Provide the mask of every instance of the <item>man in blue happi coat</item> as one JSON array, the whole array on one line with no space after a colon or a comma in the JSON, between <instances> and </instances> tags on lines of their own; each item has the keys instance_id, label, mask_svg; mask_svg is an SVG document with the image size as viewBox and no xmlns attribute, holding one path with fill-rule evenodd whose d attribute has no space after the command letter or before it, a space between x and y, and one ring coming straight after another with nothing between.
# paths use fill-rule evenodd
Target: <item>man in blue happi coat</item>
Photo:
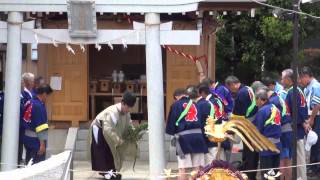
<instances>
[{"instance_id":1,"label":"man in blue happi coat","mask_svg":"<svg viewBox=\"0 0 320 180\"><path fill-rule=\"evenodd\" d=\"M263 84L267 86L269 90L271 90L278 94L281 98L285 99L287 94L287 92L282 85L278 82L276 78L271 76L266 76L262 78L262 80Z\"/></svg>"},{"instance_id":2,"label":"man in blue happi coat","mask_svg":"<svg viewBox=\"0 0 320 180\"><path fill-rule=\"evenodd\" d=\"M19 164L23 162L22 161L23 157L22 158L23 152L23 143L24 129L22 123L23 125L23 114L24 106L26 103L27 102L35 96L34 91L34 85L35 77L33 73L27 72L22 74L22 90L20 96L20 118L19 137L18 156L18 162Z\"/></svg>"},{"instance_id":3,"label":"man in blue happi coat","mask_svg":"<svg viewBox=\"0 0 320 180\"><path fill-rule=\"evenodd\" d=\"M281 144L280 140L281 134L281 116L280 112L276 106L268 101L268 97L266 89L258 89L255 95L257 105L259 109L252 123L256 126L259 132L266 137L270 141L276 145L279 150L281 150ZM280 154L275 152L267 151L263 151L259 153L260 164L260 168L262 169L275 168L279 168L280 158ZM262 171L261 174L263 180L266 172Z\"/></svg>"},{"instance_id":4,"label":"man in blue happi coat","mask_svg":"<svg viewBox=\"0 0 320 180\"><path fill-rule=\"evenodd\" d=\"M308 122L308 109L305 98L304 94L300 88L298 87L297 106L298 115L297 118L297 140L296 138L297 144L297 163L303 165L297 168L297 176L303 179L307 179L306 172L306 166L304 142L303 140L306 133L310 130L310 126ZM293 70L291 69L287 69L282 72L282 79L281 81L284 86L287 90L288 93L286 99L286 104L288 105L290 113L292 113L293 109Z\"/></svg>"},{"instance_id":5,"label":"man in blue happi coat","mask_svg":"<svg viewBox=\"0 0 320 180\"><path fill-rule=\"evenodd\" d=\"M269 89L268 93L269 101L272 104L276 106L279 110L281 114L281 139L280 137L282 148L280 154L280 166L283 167L288 167L292 165L292 139L293 133L291 121L292 123L292 121L289 109L284 99L277 93ZM282 179L291 179L292 175L292 169L290 168L286 168L284 169L280 169Z\"/></svg>"},{"instance_id":6,"label":"man in blue happi coat","mask_svg":"<svg viewBox=\"0 0 320 180\"><path fill-rule=\"evenodd\" d=\"M2 137L3 123L3 118L4 104L4 95L3 91L0 91L0 141L2 141L1 135Z\"/></svg>"},{"instance_id":7,"label":"man in blue happi coat","mask_svg":"<svg viewBox=\"0 0 320 180\"><path fill-rule=\"evenodd\" d=\"M303 67L300 72L299 74L301 84L305 89L304 88L304 93L306 97L306 99L308 110L308 117L309 115L308 121L313 130L317 133L318 137L320 136L320 111L319 113L320 107L320 84L314 77L312 70L308 67ZM318 139L317 143L311 147L310 162L311 163L313 163L320 162L320 140ZM316 176L316 175L320 176L320 165L310 166L311 170L311 174L310 175Z\"/></svg>"},{"instance_id":8,"label":"man in blue happi coat","mask_svg":"<svg viewBox=\"0 0 320 180\"><path fill-rule=\"evenodd\" d=\"M176 101L172 104L167 121L166 129L166 133L170 135L175 136L172 143L176 148L178 163L179 172L180 173L179 179L186 179L186 169L191 168L196 170L205 165L204 159L204 155L208 152L208 148L205 141L202 131L201 116L196 105L187 95L184 89L177 89L174 93L174 98Z\"/></svg>"},{"instance_id":9,"label":"man in blue happi coat","mask_svg":"<svg viewBox=\"0 0 320 180\"><path fill-rule=\"evenodd\" d=\"M222 123L223 120L227 120L224 117L224 109L223 104L219 98L215 98L210 92L209 86L205 83L201 83L198 88L199 94L201 97L198 101L197 103L199 111L201 115L202 129L206 125L206 121L209 116L218 120L216 123ZM212 161L216 159L217 149L218 151L217 145L216 143L209 141L209 140L205 134L205 138L208 146L208 150L209 152L205 157L206 164L210 164ZM221 159L226 161L226 156L225 151L226 149L230 149L230 143L226 141L222 143Z\"/></svg>"},{"instance_id":10,"label":"man in blue happi coat","mask_svg":"<svg viewBox=\"0 0 320 180\"><path fill-rule=\"evenodd\" d=\"M34 92L34 81L35 77L34 74L30 73L24 73L22 76L22 80L23 88L21 93L23 104L25 104L28 100L33 99L31 98L35 95Z\"/></svg>"},{"instance_id":11,"label":"man in blue happi coat","mask_svg":"<svg viewBox=\"0 0 320 180\"><path fill-rule=\"evenodd\" d=\"M46 148L48 137L48 128L49 128L48 124L47 113L45 104L47 97L53 92L49 85L42 85L36 89L37 96L34 97L25 104L24 108L23 121L23 125L25 130L23 138L23 142L26 149L26 164L33 158L33 163L37 163L41 161L45 160Z\"/></svg>"},{"instance_id":12,"label":"man in blue happi coat","mask_svg":"<svg viewBox=\"0 0 320 180\"><path fill-rule=\"evenodd\" d=\"M255 97L253 90L249 87L242 84L238 78L234 76L230 76L226 78L226 84L232 93L236 93L236 97L234 101L234 106L232 114L232 116L236 117L237 116L241 116L246 118L252 121L257 111L257 109ZM253 152L245 145L243 146L242 161L242 165L241 169L244 170L248 170L257 169L258 165L258 161L259 157L257 152ZM255 180L256 178L256 172L249 172L251 173L247 173L249 179L251 180Z\"/></svg>"},{"instance_id":13,"label":"man in blue happi coat","mask_svg":"<svg viewBox=\"0 0 320 180\"><path fill-rule=\"evenodd\" d=\"M202 83L204 83L208 84L210 88L210 93L218 95L221 99L222 101L224 106L224 110L227 116L228 116L232 113L233 105L234 107L234 102L232 98L232 95L229 89L223 84L217 81L218 82L215 82L212 80L208 78L207 78L203 80L202 79Z\"/></svg>"}]
</instances>

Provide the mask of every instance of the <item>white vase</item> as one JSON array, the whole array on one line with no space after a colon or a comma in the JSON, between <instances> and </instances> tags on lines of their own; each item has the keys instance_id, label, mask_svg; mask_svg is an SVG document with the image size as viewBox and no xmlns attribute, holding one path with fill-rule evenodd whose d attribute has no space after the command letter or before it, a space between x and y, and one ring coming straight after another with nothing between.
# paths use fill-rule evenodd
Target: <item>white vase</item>
<instances>
[{"instance_id":1,"label":"white vase","mask_svg":"<svg viewBox=\"0 0 320 180\"><path fill-rule=\"evenodd\" d=\"M112 74L112 76L113 82L117 82L117 77L118 79L117 75L117 71L115 69Z\"/></svg>"},{"instance_id":2,"label":"white vase","mask_svg":"<svg viewBox=\"0 0 320 180\"><path fill-rule=\"evenodd\" d=\"M119 82L123 82L124 80L125 75L124 75L123 71L120 71L118 74L118 78Z\"/></svg>"}]
</instances>

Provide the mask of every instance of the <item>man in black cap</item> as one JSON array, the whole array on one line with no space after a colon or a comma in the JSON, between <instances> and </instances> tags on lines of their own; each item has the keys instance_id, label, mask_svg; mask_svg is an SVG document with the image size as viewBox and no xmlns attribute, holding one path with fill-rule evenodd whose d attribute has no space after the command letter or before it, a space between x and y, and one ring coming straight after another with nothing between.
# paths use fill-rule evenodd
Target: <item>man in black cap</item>
<instances>
[{"instance_id":1,"label":"man in black cap","mask_svg":"<svg viewBox=\"0 0 320 180\"><path fill-rule=\"evenodd\" d=\"M31 159L33 159L33 163L37 163L41 161L45 160L47 142L48 138L48 128L49 130L48 121L46 107L45 105L47 98L53 91L49 85L44 84L36 89L36 96L31 99L25 103L24 108L22 124L24 132L23 136L23 144L26 150L26 164L28 164Z\"/></svg>"},{"instance_id":2,"label":"man in black cap","mask_svg":"<svg viewBox=\"0 0 320 180\"><path fill-rule=\"evenodd\" d=\"M90 145L91 154L92 170L99 171L102 176L106 179L121 179L121 174L105 173L108 172L119 172L121 168L123 160L122 154L120 146L124 143L123 134L127 131L131 124L130 110L134 105L136 101L135 95L129 92L125 92L121 102L114 105L108 107L97 115L91 126L89 135L91 140Z\"/></svg>"}]
</instances>

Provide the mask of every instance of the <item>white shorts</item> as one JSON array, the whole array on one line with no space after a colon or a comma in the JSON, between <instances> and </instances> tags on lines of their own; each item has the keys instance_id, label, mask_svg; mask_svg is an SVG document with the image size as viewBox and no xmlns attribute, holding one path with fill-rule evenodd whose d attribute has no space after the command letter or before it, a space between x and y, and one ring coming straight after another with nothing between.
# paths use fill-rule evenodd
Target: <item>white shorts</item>
<instances>
[{"instance_id":1,"label":"white shorts","mask_svg":"<svg viewBox=\"0 0 320 180\"><path fill-rule=\"evenodd\" d=\"M209 151L206 155L205 153L205 164L207 165L212 164L210 163L214 160L216 160L216 156L218 149L217 147L210 147L212 148L208 148L208 152ZM221 160L226 160L225 153L225 152L224 148L221 148L220 159Z\"/></svg>"},{"instance_id":2,"label":"white shorts","mask_svg":"<svg viewBox=\"0 0 320 180\"><path fill-rule=\"evenodd\" d=\"M202 153L197 153L193 154L185 154L185 158L183 159L182 159L178 156L177 155L178 163L178 168L192 168L202 166L206 165L205 164L204 156L206 156Z\"/></svg>"}]
</instances>

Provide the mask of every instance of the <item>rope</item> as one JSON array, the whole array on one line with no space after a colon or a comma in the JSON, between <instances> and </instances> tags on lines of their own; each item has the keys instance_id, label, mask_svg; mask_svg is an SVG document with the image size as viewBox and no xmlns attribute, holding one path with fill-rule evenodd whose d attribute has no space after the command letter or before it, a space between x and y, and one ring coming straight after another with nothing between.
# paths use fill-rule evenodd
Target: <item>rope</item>
<instances>
[{"instance_id":1,"label":"rope","mask_svg":"<svg viewBox=\"0 0 320 180\"><path fill-rule=\"evenodd\" d=\"M153 174L155 175L149 174L147 176L146 173L147 172L135 172L132 174L137 175L146 175L145 178L146 177L155 177L153 176L162 177L176 177L180 175L193 175L193 173L171 173L171 169L164 169L164 173L158 174ZM286 169L291 168L295 168L305 166L309 166L320 165L320 162L316 162L316 163L303 164L292 166L288 166L275 168L257 169L253 170L249 170L239 171L242 173L257 172L275 170ZM71 169L68 171L73 172L78 172L85 173L83 172L92 173L103 173L111 175L111 176L114 175L123 173L124 172L112 171L95 171L87 169L75 170L77 169ZM11 164L1 162L0 164L3 165L9 165ZM27 167L24 165L15 165L13 166L22 167ZM11 165L13 165L12 163ZM217 173L219 173L218 171Z\"/></svg>"},{"instance_id":2,"label":"rope","mask_svg":"<svg viewBox=\"0 0 320 180\"><path fill-rule=\"evenodd\" d=\"M202 60L200 59L204 59L207 65L207 57L208 56L204 55L197 57L190 54L187 54L181 51L171 47L167 45L162 45L162 47L170 52L171 52L177 55L182 56L187 59L191 60L193 63L197 63L195 62Z\"/></svg>"},{"instance_id":3,"label":"rope","mask_svg":"<svg viewBox=\"0 0 320 180\"><path fill-rule=\"evenodd\" d=\"M320 17L319 16L315 16L301 11L296 11L291 9L287 9L285 8L279 7L272 5L257 1L258 0L250 0L252 1L263 6L264 6L275 9L279 9L285 11L294 13L307 16L312 18L319 19L320 19ZM300 7L300 5L297 6Z\"/></svg>"},{"instance_id":4,"label":"rope","mask_svg":"<svg viewBox=\"0 0 320 180\"><path fill-rule=\"evenodd\" d=\"M111 39L104 41L96 42L98 41L90 41L90 40L86 43L83 44L105 44L109 43L108 44L113 42L114 41L123 40L123 39L131 36L136 34L136 32L132 32L130 33L129 33L125 35L112 39ZM55 41L55 43L66 44L79 45L80 47L80 44L78 43L72 43L67 41L59 40L53 38L40 33L35 31L34 29L25 28L21 28L23 29L31 31L36 35L43 37L52 41Z\"/></svg>"},{"instance_id":5,"label":"rope","mask_svg":"<svg viewBox=\"0 0 320 180\"><path fill-rule=\"evenodd\" d=\"M258 172L262 171L277 170L284 169L295 168L299 167L308 166L320 165L320 162L316 162L318 163L303 164L292 166L288 166L275 168L259 169L255 170L251 170L239 171L243 173L252 172Z\"/></svg>"},{"instance_id":6,"label":"rope","mask_svg":"<svg viewBox=\"0 0 320 180\"><path fill-rule=\"evenodd\" d=\"M320 165L320 162L315 163L305 164L304 164L292 166L281 167L277 168L268 168L264 169L248 170L240 171L241 173L256 172L268 171L272 170L276 170L292 168L300 167L305 166L309 166ZM164 177L177 177L180 175L193 175L193 173L171 173L171 168L170 170L166 169L164 169L164 173L159 174L161 175L156 174L153 176ZM83 170L78 170L70 169L70 171L75 172L84 172L101 173L110 173L110 171L101 171ZM135 172L132 174L137 175L144 175L147 173L143 172L139 172L137 173ZM112 172L115 174L121 174L121 172ZM145 177L152 177L152 175L150 173L149 175ZM217 173L219 173L218 171Z\"/></svg>"}]
</instances>

